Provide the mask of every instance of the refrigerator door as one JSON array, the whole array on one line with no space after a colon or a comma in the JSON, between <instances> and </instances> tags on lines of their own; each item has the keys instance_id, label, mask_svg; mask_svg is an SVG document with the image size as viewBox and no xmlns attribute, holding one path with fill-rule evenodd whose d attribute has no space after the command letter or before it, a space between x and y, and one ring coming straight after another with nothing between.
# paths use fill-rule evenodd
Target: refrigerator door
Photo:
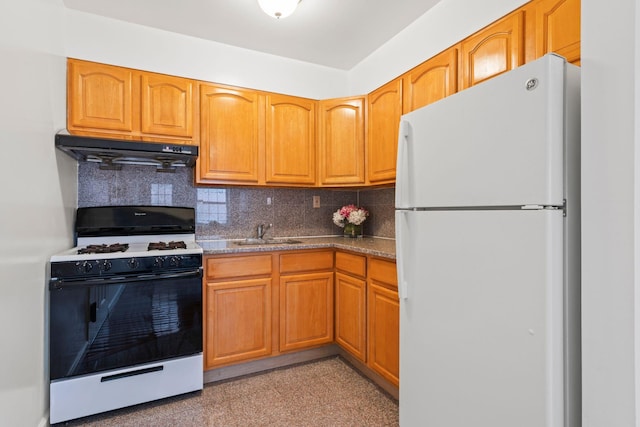
<instances>
[{"instance_id":1,"label":"refrigerator door","mask_svg":"<svg viewBox=\"0 0 640 427\"><path fill-rule=\"evenodd\" d=\"M442 100L402 116L399 133L396 188L396 208L432 207L538 205L563 205L563 153L564 129L565 59L554 55L547 56Z\"/></svg>"},{"instance_id":2,"label":"refrigerator door","mask_svg":"<svg viewBox=\"0 0 640 427\"><path fill-rule=\"evenodd\" d=\"M563 427L563 257L562 212L553 210L527 211L459 211L397 211L396 223L401 235L405 236L397 258L400 281L406 282L406 292L400 300L400 424L404 427Z\"/></svg>"}]
</instances>

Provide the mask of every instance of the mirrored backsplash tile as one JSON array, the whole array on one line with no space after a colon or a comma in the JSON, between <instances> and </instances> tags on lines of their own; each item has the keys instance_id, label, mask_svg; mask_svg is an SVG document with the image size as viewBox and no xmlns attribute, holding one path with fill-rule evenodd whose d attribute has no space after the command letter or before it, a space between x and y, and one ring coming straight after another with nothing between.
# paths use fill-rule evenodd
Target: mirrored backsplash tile
<instances>
[{"instance_id":1,"label":"mirrored backsplash tile","mask_svg":"<svg viewBox=\"0 0 640 427\"><path fill-rule=\"evenodd\" d=\"M272 224L265 237L280 237L342 235L342 229L332 223L333 212L347 204L358 204L370 210L370 216L364 224L364 235L394 238L394 189L359 190L294 189L288 188L249 188L229 186L194 186L194 169L178 168L175 173L160 173L148 166L124 165L121 171L100 170L98 164L84 162L79 164L78 183L78 207L110 205L158 205L194 207L196 211L196 235L199 240L255 237L258 224ZM313 208L313 196L320 196L320 208Z\"/></svg>"}]
</instances>

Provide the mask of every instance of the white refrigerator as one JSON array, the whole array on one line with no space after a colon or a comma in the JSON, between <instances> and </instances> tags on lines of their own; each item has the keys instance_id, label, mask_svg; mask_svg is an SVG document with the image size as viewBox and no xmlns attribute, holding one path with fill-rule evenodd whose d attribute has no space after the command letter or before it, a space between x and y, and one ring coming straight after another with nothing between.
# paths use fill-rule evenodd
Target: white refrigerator
<instances>
[{"instance_id":1,"label":"white refrigerator","mask_svg":"<svg viewBox=\"0 0 640 427\"><path fill-rule=\"evenodd\" d=\"M400 303L400 426L405 427L576 427L580 425L580 235L579 68L569 64L561 57L552 54L403 116L400 124L396 189L396 246Z\"/></svg>"}]
</instances>

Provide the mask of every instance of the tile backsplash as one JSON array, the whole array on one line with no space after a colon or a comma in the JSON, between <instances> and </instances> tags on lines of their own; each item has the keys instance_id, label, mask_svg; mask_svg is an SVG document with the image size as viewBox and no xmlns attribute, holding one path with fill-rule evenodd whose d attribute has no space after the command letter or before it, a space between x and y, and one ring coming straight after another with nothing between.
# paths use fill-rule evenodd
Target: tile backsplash
<instances>
[{"instance_id":1,"label":"tile backsplash","mask_svg":"<svg viewBox=\"0 0 640 427\"><path fill-rule=\"evenodd\" d=\"M79 163L78 184L78 207L110 205L153 205L186 206L196 208L196 235L199 240L218 239L229 239L254 237L257 224L274 224L265 236L282 237L340 235L343 230L332 223L332 213L343 205L352 203L361 205L370 211L370 216L364 224L364 235L394 238L394 188L355 191L346 190L272 188L249 188L230 186L194 186L194 169L179 168L175 173L159 173L149 166L124 165L121 171L100 170L98 163ZM320 196L320 208L313 208L313 196Z\"/></svg>"}]
</instances>

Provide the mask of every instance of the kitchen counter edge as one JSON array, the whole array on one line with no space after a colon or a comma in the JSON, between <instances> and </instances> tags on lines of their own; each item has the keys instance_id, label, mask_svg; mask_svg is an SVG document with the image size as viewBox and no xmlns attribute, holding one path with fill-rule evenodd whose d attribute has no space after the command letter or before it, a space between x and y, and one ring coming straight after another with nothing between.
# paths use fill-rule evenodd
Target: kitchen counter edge
<instances>
[{"instance_id":1,"label":"kitchen counter edge","mask_svg":"<svg viewBox=\"0 0 640 427\"><path fill-rule=\"evenodd\" d=\"M291 237L301 243L285 244L251 245L240 245L236 243L242 240L197 240L197 242L203 249L205 255L232 254L236 253L267 252L311 249L328 248L332 248L351 251L358 253L392 259L396 259L395 250L395 239L373 237L351 238L338 236L334 237Z\"/></svg>"}]
</instances>

